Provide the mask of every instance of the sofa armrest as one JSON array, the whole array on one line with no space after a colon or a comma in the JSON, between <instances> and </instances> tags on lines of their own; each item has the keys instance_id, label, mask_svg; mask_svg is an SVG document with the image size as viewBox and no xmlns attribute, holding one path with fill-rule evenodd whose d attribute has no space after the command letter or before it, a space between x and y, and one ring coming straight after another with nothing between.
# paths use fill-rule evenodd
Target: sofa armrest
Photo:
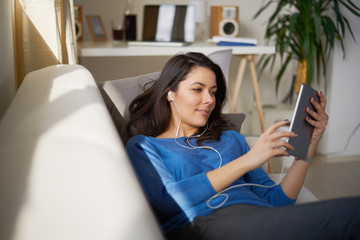
<instances>
[{"instance_id":1,"label":"sofa armrest","mask_svg":"<svg viewBox=\"0 0 360 240\"><path fill-rule=\"evenodd\" d=\"M135 175L123 145L119 137L94 80L89 71L80 65L57 65L29 73L25 78L16 95L0 123L0 223L0 239L16 239L21 240L40 239L75 239L97 240L138 239L162 239L162 235Z\"/></svg>"}]
</instances>

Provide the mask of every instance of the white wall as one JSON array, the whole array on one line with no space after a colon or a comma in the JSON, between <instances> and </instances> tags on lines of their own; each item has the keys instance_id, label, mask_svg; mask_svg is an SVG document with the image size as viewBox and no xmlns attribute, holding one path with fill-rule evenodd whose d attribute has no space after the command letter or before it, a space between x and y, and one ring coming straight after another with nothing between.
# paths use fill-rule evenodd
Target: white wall
<instances>
[{"instance_id":1,"label":"white wall","mask_svg":"<svg viewBox=\"0 0 360 240\"><path fill-rule=\"evenodd\" d=\"M345 59L343 59L343 54L339 45L336 46L328 66L328 73L326 90L328 101L328 106L327 110L330 117L328 128L324 136L324 140L318 150L320 153L328 156L329 161L347 160L341 156L349 156L360 155L360 129L358 128L360 123L360 96L359 92L360 88L360 18L347 14L348 19L352 27L357 43L354 42L349 32L344 40L345 50ZM352 160L351 157L347 159Z\"/></svg>"},{"instance_id":2,"label":"white wall","mask_svg":"<svg viewBox=\"0 0 360 240\"><path fill-rule=\"evenodd\" d=\"M12 29L12 1L4 0L0 2L0 30L1 34L0 43L0 54L1 52L0 61L0 119L6 110L9 104L15 93L15 82L14 59L13 34Z\"/></svg>"}]
</instances>

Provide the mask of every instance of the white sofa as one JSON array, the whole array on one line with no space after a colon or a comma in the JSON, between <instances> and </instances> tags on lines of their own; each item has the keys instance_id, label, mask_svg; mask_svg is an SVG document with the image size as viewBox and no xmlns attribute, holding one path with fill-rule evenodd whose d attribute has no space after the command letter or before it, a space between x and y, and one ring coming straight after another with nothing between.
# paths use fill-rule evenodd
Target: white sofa
<instances>
[{"instance_id":1,"label":"white sofa","mask_svg":"<svg viewBox=\"0 0 360 240\"><path fill-rule=\"evenodd\" d=\"M105 240L136 239L162 239L162 234L138 183L123 146L93 78L89 71L78 65L59 65L32 72L26 76L19 90L1 121L0 132L0 240Z\"/></svg>"},{"instance_id":2,"label":"white sofa","mask_svg":"<svg viewBox=\"0 0 360 240\"><path fill-rule=\"evenodd\" d=\"M163 237L134 173L119 135L114 123L104 102L97 85L89 71L80 65L59 65L45 68L28 74L0 123L0 239L13 240L79 240L162 239ZM299 202L317 200L307 189L299 198Z\"/></svg>"}]
</instances>

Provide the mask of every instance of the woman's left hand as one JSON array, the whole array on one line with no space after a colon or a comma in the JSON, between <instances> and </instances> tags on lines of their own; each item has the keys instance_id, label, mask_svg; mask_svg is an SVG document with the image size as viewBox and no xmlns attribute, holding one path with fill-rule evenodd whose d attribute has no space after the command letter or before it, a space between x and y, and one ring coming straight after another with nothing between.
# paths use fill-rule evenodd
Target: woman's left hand
<instances>
[{"instance_id":1,"label":"woman's left hand","mask_svg":"<svg viewBox=\"0 0 360 240\"><path fill-rule=\"evenodd\" d=\"M306 112L312 117L306 117L306 121L312 126L314 127L307 155L306 157L308 160L304 161L294 161L291 167L288 171L286 175L281 184L281 186L284 192L289 198L296 199L304 183L307 171L310 164L308 161L313 158L317 145L321 139L324 132L328 123L329 118L325 111L326 105L326 97L320 92L316 92L319 97L319 102L316 102L312 97L309 102L314 106L315 110L314 112L307 107Z\"/></svg>"},{"instance_id":2,"label":"woman's left hand","mask_svg":"<svg viewBox=\"0 0 360 240\"><path fill-rule=\"evenodd\" d=\"M307 107L306 112L312 117L307 117L306 120L309 124L313 126L314 128L312 135L310 146L310 148L315 148L321 139L324 132L328 123L329 118L326 112L325 111L327 101L324 95L319 91L318 90L317 94L319 97L320 102L316 102L312 97L310 100L311 103L314 107L316 111L313 111L308 108Z\"/></svg>"}]
</instances>

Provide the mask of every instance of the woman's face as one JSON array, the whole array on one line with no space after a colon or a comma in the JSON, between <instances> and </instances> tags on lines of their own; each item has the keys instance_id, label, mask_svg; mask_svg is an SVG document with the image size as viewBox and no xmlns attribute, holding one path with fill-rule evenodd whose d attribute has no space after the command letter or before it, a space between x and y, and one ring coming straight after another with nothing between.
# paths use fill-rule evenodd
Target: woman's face
<instances>
[{"instance_id":1,"label":"woman's face","mask_svg":"<svg viewBox=\"0 0 360 240\"><path fill-rule=\"evenodd\" d=\"M209 69L202 67L197 67L188 74L186 79L180 82L178 86L178 90L175 92L171 92L171 96L178 106L181 113L182 121L180 129L181 135L191 135L198 131L199 128L205 126L211 113L215 107L216 102L215 97L217 89L216 78L215 74ZM177 127L180 118L178 109L176 108L175 104L171 104L172 117L172 121Z\"/></svg>"}]
</instances>

